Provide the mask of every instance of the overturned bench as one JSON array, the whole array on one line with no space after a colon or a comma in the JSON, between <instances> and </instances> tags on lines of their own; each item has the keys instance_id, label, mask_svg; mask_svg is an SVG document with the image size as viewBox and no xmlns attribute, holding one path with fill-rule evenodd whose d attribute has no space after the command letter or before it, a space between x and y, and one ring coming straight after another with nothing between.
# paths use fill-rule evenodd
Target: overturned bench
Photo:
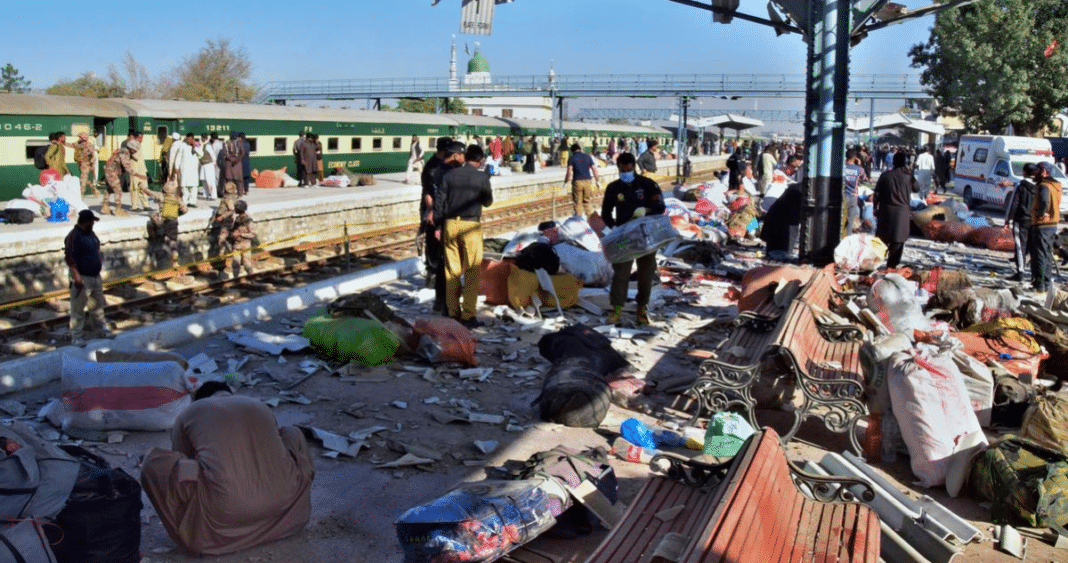
<instances>
[{"instance_id":1,"label":"overturned bench","mask_svg":"<svg viewBox=\"0 0 1068 563\"><path fill-rule=\"evenodd\" d=\"M854 429L866 410L863 399L864 379L860 358L863 332L856 326L821 323L816 317L814 309L825 307L837 294L833 277L827 269L816 272L780 318L775 320L747 319L735 329L716 357L704 360L699 368L698 377L687 392L698 401L692 423L706 412L713 413L741 407L754 428L760 427L755 418L755 403L751 389L759 380L763 364L769 356L777 358L781 367L794 376L797 392L801 393L802 405L794 411L794 423L783 439L789 441L808 417L819 416L830 431L847 434L854 449L860 455L861 448Z\"/></svg>"},{"instance_id":2,"label":"overturned bench","mask_svg":"<svg viewBox=\"0 0 1068 563\"><path fill-rule=\"evenodd\" d=\"M869 483L845 477L824 477L805 473L788 461L776 431L767 428L751 437L730 463L712 465L670 454L662 454L653 459L654 467L662 460L668 464L667 477L655 476L648 480L619 522L585 563L770 563L791 561L879 562L880 526L876 512L863 503L874 499L874 491ZM851 490L859 485L863 499L857 499Z\"/></svg>"}]
</instances>

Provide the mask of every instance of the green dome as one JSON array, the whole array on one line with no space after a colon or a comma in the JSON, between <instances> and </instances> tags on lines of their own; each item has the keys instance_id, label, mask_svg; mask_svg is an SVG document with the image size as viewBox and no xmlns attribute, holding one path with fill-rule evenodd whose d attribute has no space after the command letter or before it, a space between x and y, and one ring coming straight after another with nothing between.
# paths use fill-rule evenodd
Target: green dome
<instances>
[{"instance_id":1,"label":"green dome","mask_svg":"<svg viewBox=\"0 0 1068 563\"><path fill-rule=\"evenodd\" d=\"M468 73L482 72L489 73L490 71L490 64L477 48L468 65Z\"/></svg>"}]
</instances>

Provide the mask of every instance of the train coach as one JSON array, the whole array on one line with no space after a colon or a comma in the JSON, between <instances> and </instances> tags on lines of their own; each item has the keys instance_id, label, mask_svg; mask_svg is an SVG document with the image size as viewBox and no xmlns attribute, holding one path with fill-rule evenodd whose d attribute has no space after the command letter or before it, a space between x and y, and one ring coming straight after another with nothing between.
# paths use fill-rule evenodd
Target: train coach
<instances>
[{"instance_id":1,"label":"train coach","mask_svg":"<svg viewBox=\"0 0 1068 563\"><path fill-rule=\"evenodd\" d=\"M176 132L198 134L216 132L224 140L233 132L244 132L250 145L251 167L258 169L278 169L286 167L294 174L293 145L302 131L317 134L323 146L323 164L327 171L341 166L362 174L378 174L405 170L412 136L418 136L425 150L433 147L439 136L451 136L469 143L477 135L483 138L511 135L515 137L536 135L545 140L541 148L547 149L551 131L549 121L498 118L470 115L426 114L362 110L155 100L102 99L40 95L2 94L0 104L0 201L19 197L25 185L38 181L39 171L32 165L35 149L48 143L48 134L59 130L68 134L70 142L79 132L90 132L100 149L97 172L101 178L103 162L118 148L130 129L144 133L143 152L151 176L159 178L159 149L166 138ZM588 148L594 144L603 148L609 140L621 136L654 138L662 142L670 141L671 133L664 128L564 122L564 135ZM68 167L73 175L79 172L73 160L73 150L67 150Z\"/></svg>"}]
</instances>

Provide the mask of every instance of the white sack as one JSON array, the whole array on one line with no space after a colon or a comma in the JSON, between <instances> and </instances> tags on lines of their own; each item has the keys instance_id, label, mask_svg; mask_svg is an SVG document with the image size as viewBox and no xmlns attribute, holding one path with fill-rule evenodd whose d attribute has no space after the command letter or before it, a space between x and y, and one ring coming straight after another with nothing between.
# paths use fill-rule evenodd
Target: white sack
<instances>
[{"instance_id":1,"label":"white sack","mask_svg":"<svg viewBox=\"0 0 1068 563\"><path fill-rule=\"evenodd\" d=\"M553 249L559 257L562 270L573 275L582 282L585 287L605 287L610 285L614 274L613 268L601 252L593 252L579 248L567 243L554 245Z\"/></svg>"}]
</instances>

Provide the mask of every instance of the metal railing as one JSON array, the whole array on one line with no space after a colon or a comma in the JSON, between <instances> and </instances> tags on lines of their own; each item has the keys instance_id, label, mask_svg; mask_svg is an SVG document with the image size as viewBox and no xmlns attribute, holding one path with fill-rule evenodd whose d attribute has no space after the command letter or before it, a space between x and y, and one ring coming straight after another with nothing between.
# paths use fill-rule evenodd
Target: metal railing
<instances>
[{"instance_id":1,"label":"metal railing","mask_svg":"<svg viewBox=\"0 0 1068 563\"><path fill-rule=\"evenodd\" d=\"M264 85L256 101L262 103L290 100L463 97L531 96L582 97L679 97L684 96L805 97L805 74L762 74L740 75L716 74L674 74L646 75L602 75L550 76L498 76L484 84L455 83L445 78L386 78L271 82ZM927 94L917 75L866 74L851 76L850 96L881 99L921 97Z\"/></svg>"}]
</instances>

